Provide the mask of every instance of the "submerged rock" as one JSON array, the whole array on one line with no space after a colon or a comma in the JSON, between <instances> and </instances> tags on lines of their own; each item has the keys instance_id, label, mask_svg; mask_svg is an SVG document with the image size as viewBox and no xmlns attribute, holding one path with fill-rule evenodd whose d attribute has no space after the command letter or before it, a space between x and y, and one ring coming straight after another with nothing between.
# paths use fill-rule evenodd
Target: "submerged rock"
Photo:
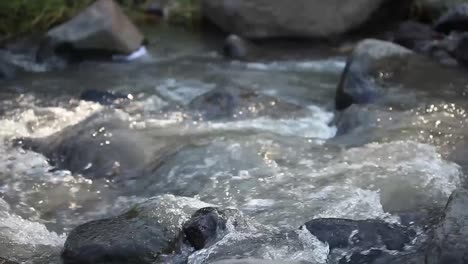
<instances>
[{"instance_id":1,"label":"submerged rock","mask_svg":"<svg viewBox=\"0 0 468 264\"><path fill-rule=\"evenodd\" d=\"M453 192L447 204L442 221L436 229L434 233L434 237L428 249L426 258L427 264L462 264L467 263L468 259L468 212L467 208L468 200L468 190L460 189Z\"/></svg>"},{"instance_id":2,"label":"submerged rock","mask_svg":"<svg viewBox=\"0 0 468 264\"><path fill-rule=\"evenodd\" d=\"M405 246L409 244L416 235L413 230L394 224L390 224L380 220L361 220L333 219L315 219L306 223L305 226L309 231L321 241L328 244L331 250L338 248L358 248L362 250L374 248L384 247L389 250L403 250Z\"/></svg>"},{"instance_id":3,"label":"submerged rock","mask_svg":"<svg viewBox=\"0 0 468 264\"><path fill-rule=\"evenodd\" d=\"M198 209L209 205L194 199L166 195L150 199L136 206L126 213L117 217L90 222L77 227L69 234L62 253L63 264L75 264L139 263L154 263L162 253L171 253L175 248L177 238L184 222Z\"/></svg>"},{"instance_id":4,"label":"submerged rock","mask_svg":"<svg viewBox=\"0 0 468 264\"><path fill-rule=\"evenodd\" d=\"M205 16L226 32L238 34L244 37L253 38L294 37L324 38L345 33L357 28L367 21L382 5L386 1L380 0L368 0L350 1L330 0L326 1L316 0L297 0L293 6L290 2L279 0L241 0L237 1L219 0L204 0L202 3L202 11Z\"/></svg>"},{"instance_id":5,"label":"submerged rock","mask_svg":"<svg viewBox=\"0 0 468 264\"><path fill-rule=\"evenodd\" d=\"M302 108L301 106L279 100L276 98L246 88L230 87L223 87L214 89L195 98L188 106L189 110L194 111L200 115L202 119L214 120L231 118L238 119L242 119L260 116L269 116L275 118L279 118L283 116L293 115L300 115Z\"/></svg>"},{"instance_id":6,"label":"submerged rock","mask_svg":"<svg viewBox=\"0 0 468 264\"><path fill-rule=\"evenodd\" d=\"M80 98L81 100L95 102L104 105L110 105L118 101L123 101L131 99L131 96L127 94L128 95L124 94L115 92L102 91L96 90L87 90L82 93L81 92Z\"/></svg>"},{"instance_id":7,"label":"submerged rock","mask_svg":"<svg viewBox=\"0 0 468 264\"><path fill-rule=\"evenodd\" d=\"M48 137L36 139L30 138L24 138L16 140L22 147L45 155L53 165L61 169L66 169L93 179L98 178L111 178L127 176L143 168L147 165L155 168L166 157L160 154L172 151L166 148L167 141L159 141L129 127L128 123L122 119L113 111L105 111L94 114L78 124L68 127Z\"/></svg>"},{"instance_id":8,"label":"submerged rock","mask_svg":"<svg viewBox=\"0 0 468 264\"><path fill-rule=\"evenodd\" d=\"M65 53L72 56L84 54L88 52L93 55L101 53L106 54L129 54L138 49L143 44L143 36L135 26L123 12L119 6L112 0L98 0L69 21L50 30L47 35L42 47L37 55L39 60L43 60L52 55L55 51Z\"/></svg>"},{"instance_id":9,"label":"submerged rock","mask_svg":"<svg viewBox=\"0 0 468 264\"><path fill-rule=\"evenodd\" d=\"M437 31L445 33L449 33L453 31L468 31L468 3L464 3L455 6L448 11L437 20L434 27Z\"/></svg>"}]
</instances>

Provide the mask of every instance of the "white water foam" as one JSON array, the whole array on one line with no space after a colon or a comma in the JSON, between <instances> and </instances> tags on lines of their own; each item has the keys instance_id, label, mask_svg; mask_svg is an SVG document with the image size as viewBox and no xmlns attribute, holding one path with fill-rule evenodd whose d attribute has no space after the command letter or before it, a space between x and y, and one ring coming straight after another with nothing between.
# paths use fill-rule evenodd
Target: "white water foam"
<instances>
[{"instance_id":1,"label":"white water foam","mask_svg":"<svg viewBox=\"0 0 468 264\"><path fill-rule=\"evenodd\" d=\"M289 136L309 138L319 140L317 143L323 143L323 140L331 138L336 134L336 127L328 125L333 118L333 113L326 111L318 106L309 106L308 114L304 117L293 119L274 119L266 117L261 117L244 120L216 122L217 121L203 122L184 122L184 117L183 113L179 113L171 118L162 120L158 119L151 119L145 122L145 126L166 128L169 126L176 126L177 134L203 134L224 131L228 132L245 131L254 131L262 133L270 133L285 136Z\"/></svg>"},{"instance_id":2,"label":"white water foam","mask_svg":"<svg viewBox=\"0 0 468 264\"><path fill-rule=\"evenodd\" d=\"M310 72L308 71L321 72L340 73L344 68L346 64L345 60L337 58L335 59L320 60L310 61L306 61L300 62L294 61L262 63L246 63L245 67L250 70L267 71L303 71ZM233 64L244 65L238 62L233 62Z\"/></svg>"},{"instance_id":3,"label":"white water foam","mask_svg":"<svg viewBox=\"0 0 468 264\"><path fill-rule=\"evenodd\" d=\"M57 247L61 247L65 241L66 235L59 235L55 232L51 232L42 224L36 222L32 222L24 219L19 216L15 215L5 212L0 212L0 243L6 239L12 243L22 245L44 245Z\"/></svg>"}]
</instances>

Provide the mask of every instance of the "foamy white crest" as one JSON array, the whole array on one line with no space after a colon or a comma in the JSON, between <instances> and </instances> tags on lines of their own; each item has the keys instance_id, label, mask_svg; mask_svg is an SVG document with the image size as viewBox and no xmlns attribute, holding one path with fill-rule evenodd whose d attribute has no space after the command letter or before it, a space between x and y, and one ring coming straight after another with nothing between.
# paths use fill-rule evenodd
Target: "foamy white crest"
<instances>
[{"instance_id":1,"label":"foamy white crest","mask_svg":"<svg viewBox=\"0 0 468 264\"><path fill-rule=\"evenodd\" d=\"M381 202L379 193L377 191L365 190L351 186L327 186L321 190L313 193L308 197L311 203L326 200L328 200L327 206L320 212L314 215L313 218L344 218L356 220L375 219L384 219L391 222L397 221L399 219L393 217L384 211Z\"/></svg>"},{"instance_id":2,"label":"foamy white crest","mask_svg":"<svg viewBox=\"0 0 468 264\"><path fill-rule=\"evenodd\" d=\"M240 131L251 130L261 132L271 133L286 136L293 136L317 139L318 140L324 140L333 137L336 133L336 127L328 125L333 118L333 114L315 106L309 106L309 114L305 117L293 119L274 119L266 117L260 117L252 119L232 121L215 122L217 121L186 124L185 127L178 129L178 133L185 131L190 134L200 134L219 131ZM148 123L153 127L160 127L173 125L180 122L182 119L177 120L173 118L173 122L168 122L164 119L162 123L157 120L152 120Z\"/></svg>"},{"instance_id":3,"label":"foamy white crest","mask_svg":"<svg viewBox=\"0 0 468 264\"><path fill-rule=\"evenodd\" d=\"M102 108L101 105L94 103L81 101L77 106L71 109L67 109L59 107L38 107L33 105L28 109L25 110L21 109L16 113L5 116L3 119L0 119L0 137L42 137L50 135L61 130L65 127L76 124Z\"/></svg>"},{"instance_id":4,"label":"foamy white crest","mask_svg":"<svg viewBox=\"0 0 468 264\"><path fill-rule=\"evenodd\" d=\"M344 68L346 64L344 60L338 59L329 59L325 60L305 61L300 62L294 61L279 62L261 63L245 63L246 68L250 70L269 71L273 70L274 71L307 71L326 72L337 73L341 72ZM238 62L234 62L234 64L241 64Z\"/></svg>"},{"instance_id":5,"label":"foamy white crest","mask_svg":"<svg viewBox=\"0 0 468 264\"><path fill-rule=\"evenodd\" d=\"M14 243L24 245L46 245L60 247L62 246L65 240L65 235L59 235L54 232L48 231L46 227L42 224L36 222L32 222L24 219L16 215L12 215L9 213L4 212L0 214L0 239L2 240L6 239Z\"/></svg>"}]
</instances>

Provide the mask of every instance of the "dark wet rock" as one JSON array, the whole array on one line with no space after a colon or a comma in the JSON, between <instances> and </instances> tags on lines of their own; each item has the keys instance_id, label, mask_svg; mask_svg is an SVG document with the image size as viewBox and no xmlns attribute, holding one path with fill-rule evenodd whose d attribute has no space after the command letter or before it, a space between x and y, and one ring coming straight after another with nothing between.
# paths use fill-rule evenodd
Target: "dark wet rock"
<instances>
[{"instance_id":1,"label":"dark wet rock","mask_svg":"<svg viewBox=\"0 0 468 264\"><path fill-rule=\"evenodd\" d=\"M123 120L113 111L105 111L94 114L76 125L68 127L57 133L45 138L34 139L26 138L17 139L16 143L22 147L45 155L53 165L61 169L67 169L74 173L78 173L90 178L112 178L136 174L147 165L155 168L165 157L164 153L171 152L171 148L165 149L167 141L159 141L129 127L128 123Z\"/></svg>"},{"instance_id":2,"label":"dark wet rock","mask_svg":"<svg viewBox=\"0 0 468 264\"><path fill-rule=\"evenodd\" d=\"M209 246L215 242L219 238L221 234L225 232L226 227L227 217L224 212L216 208L208 207L210 208L203 208L199 210L193 215L189 221L184 224L183 228L184 238L188 241L191 246L197 250L199 250Z\"/></svg>"},{"instance_id":3,"label":"dark wet rock","mask_svg":"<svg viewBox=\"0 0 468 264\"><path fill-rule=\"evenodd\" d=\"M391 123L389 122L395 123L399 121L396 116L389 112L384 111L375 106L369 105L351 105L351 106L342 111L337 113L334 118L333 123L337 128L336 136L339 137L346 134L357 133L363 139L366 137L371 137L373 133L369 130L378 126L384 126L386 122ZM364 134L363 131L367 131Z\"/></svg>"},{"instance_id":4,"label":"dark wet rock","mask_svg":"<svg viewBox=\"0 0 468 264\"><path fill-rule=\"evenodd\" d=\"M453 101L460 100L466 95L462 87L466 85L467 81L466 75L462 69L450 67L445 67L430 59L396 44L377 40L368 39L359 43L348 60L337 89L335 101L337 110L343 110L353 104L376 104L401 109L413 108L419 104L425 96L426 101L437 100L448 100Z\"/></svg>"},{"instance_id":5,"label":"dark wet rock","mask_svg":"<svg viewBox=\"0 0 468 264\"><path fill-rule=\"evenodd\" d=\"M401 112L397 111L391 111L387 109L383 109L379 106L375 105L351 105L351 106L342 111L336 113L332 124L336 126L337 130L335 137L330 141L351 147L361 146L371 142L377 142L389 136L396 137L397 135L391 131L400 131L408 116Z\"/></svg>"},{"instance_id":6,"label":"dark wet rock","mask_svg":"<svg viewBox=\"0 0 468 264\"><path fill-rule=\"evenodd\" d=\"M63 264L81 264L128 263L154 263L160 254L173 252L177 237L181 230L183 222L189 219L190 215L200 208L208 205L193 199L167 195L154 198L136 206L126 213L117 217L94 221L78 226L69 234L62 253Z\"/></svg>"},{"instance_id":7,"label":"dark wet rock","mask_svg":"<svg viewBox=\"0 0 468 264\"><path fill-rule=\"evenodd\" d=\"M434 236L427 251L426 262L428 264L462 264L467 263L468 259L468 212L467 208L468 200L468 190L460 189L453 192L449 200L445 209L444 215L440 223L434 232Z\"/></svg>"},{"instance_id":8,"label":"dark wet rock","mask_svg":"<svg viewBox=\"0 0 468 264\"><path fill-rule=\"evenodd\" d=\"M2 60L2 58L0 58L0 80L9 80L15 78L17 70L16 70L15 66L14 66L7 62Z\"/></svg>"},{"instance_id":9,"label":"dark wet rock","mask_svg":"<svg viewBox=\"0 0 468 264\"><path fill-rule=\"evenodd\" d=\"M410 56L412 52L404 47L387 42L369 39L361 42L357 45L348 60L337 89L335 100L336 104L336 109L342 110L348 107L353 103L362 104L370 103L379 99L382 93L382 90L376 77L380 77L372 74L384 67L386 62L394 61L392 67L400 66L398 62L403 58Z\"/></svg>"},{"instance_id":10,"label":"dark wet rock","mask_svg":"<svg viewBox=\"0 0 468 264\"><path fill-rule=\"evenodd\" d=\"M104 105L110 105L118 101L122 101L129 100L129 95L116 92L109 91L91 90L87 90L80 94L80 99L86 101L95 102Z\"/></svg>"},{"instance_id":11,"label":"dark wet rock","mask_svg":"<svg viewBox=\"0 0 468 264\"><path fill-rule=\"evenodd\" d=\"M231 118L238 119L261 116L269 116L275 118L279 118L283 116L293 115L300 115L303 109L298 105L278 100L278 99L249 89L234 87L224 87L214 89L194 99L188 106L190 110L200 114L201 118L211 120Z\"/></svg>"},{"instance_id":12,"label":"dark wet rock","mask_svg":"<svg viewBox=\"0 0 468 264\"><path fill-rule=\"evenodd\" d=\"M248 41L237 35L231 34L226 39L224 43L223 49L223 53L227 58L239 60L245 60L252 56L252 51L253 47L252 46Z\"/></svg>"},{"instance_id":13,"label":"dark wet rock","mask_svg":"<svg viewBox=\"0 0 468 264\"><path fill-rule=\"evenodd\" d=\"M405 246L409 244L416 235L414 231L405 227L394 224L390 224L380 220L361 220L333 219L315 219L306 223L305 226L309 231L321 241L328 244L331 250L338 248L354 248L367 249L383 246L389 250L403 250Z\"/></svg>"},{"instance_id":14,"label":"dark wet rock","mask_svg":"<svg viewBox=\"0 0 468 264\"><path fill-rule=\"evenodd\" d=\"M407 48L414 50L418 52L427 52L427 47L432 40L437 39L442 39L443 35L433 30L429 25L421 23L414 21L407 21L400 24L398 28L393 34L393 41L398 44Z\"/></svg>"},{"instance_id":15,"label":"dark wet rock","mask_svg":"<svg viewBox=\"0 0 468 264\"><path fill-rule=\"evenodd\" d=\"M202 13L215 24L223 30L230 33L238 34L244 37L251 38L294 37L325 38L345 33L357 28L367 21L386 1L380 0L362 0L349 2L337 0L322 1L318 0L297 0L293 6L288 1L276 0L242 0L238 1L216 0L204 0L202 3Z\"/></svg>"},{"instance_id":16,"label":"dark wet rock","mask_svg":"<svg viewBox=\"0 0 468 264\"><path fill-rule=\"evenodd\" d=\"M76 52L78 57L86 56L88 52L92 58L103 52L105 57L109 54L129 54L138 49L143 44L143 36L135 26L123 12L119 6L112 0L98 0L69 21L50 30L47 34L46 38L37 54L38 60L44 60L56 53L62 54L67 56Z\"/></svg>"},{"instance_id":17,"label":"dark wet rock","mask_svg":"<svg viewBox=\"0 0 468 264\"><path fill-rule=\"evenodd\" d=\"M461 63L465 65L468 65L468 33L465 33L458 35L455 44L456 42L453 52L454 57Z\"/></svg>"},{"instance_id":18,"label":"dark wet rock","mask_svg":"<svg viewBox=\"0 0 468 264\"><path fill-rule=\"evenodd\" d=\"M154 257L160 254L171 250L171 240L164 235L164 227L153 223L150 224L128 214L114 219L107 219L90 222L77 227L69 235L62 254L64 264L81 263L79 264L90 263L152 263Z\"/></svg>"},{"instance_id":19,"label":"dark wet rock","mask_svg":"<svg viewBox=\"0 0 468 264\"><path fill-rule=\"evenodd\" d=\"M468 3L464 3L453 7L448 11L437 20L434 27L437 31L445 33L449 33L453 31L468 31Z\"/></svg>"}]
</instances>

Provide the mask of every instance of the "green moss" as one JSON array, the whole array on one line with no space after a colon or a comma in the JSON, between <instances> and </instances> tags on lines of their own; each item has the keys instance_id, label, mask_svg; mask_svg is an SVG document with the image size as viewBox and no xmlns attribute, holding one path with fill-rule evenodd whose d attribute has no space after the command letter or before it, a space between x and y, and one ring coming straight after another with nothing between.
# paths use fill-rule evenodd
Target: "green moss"
<instances>
[{"instance_id":1,"label":"green moss","mask_svg":"<svg viewBox=\"0 0 468 264\"><path fill-rule=\"evenodd\" d=\"M173 9L171 14L169 18L169 23L176 24L180 24L188 26L196 26L200 24L201 18L200 4L200 0L177 0L177 6Z\"/></svg>"},{"instance_id":2,"label":"green moss","mask_svg":"<svg viewBox=\"0 0 468 264\"><path fill-rule=\"evenodd\" d=\"M5 39L28 33L45 30L56 24L61 22L69 18L75 14L80 10L93 1L91 0L11 0L6 1L0 1L0 38Z\"/></svg>"}]
</instances>

